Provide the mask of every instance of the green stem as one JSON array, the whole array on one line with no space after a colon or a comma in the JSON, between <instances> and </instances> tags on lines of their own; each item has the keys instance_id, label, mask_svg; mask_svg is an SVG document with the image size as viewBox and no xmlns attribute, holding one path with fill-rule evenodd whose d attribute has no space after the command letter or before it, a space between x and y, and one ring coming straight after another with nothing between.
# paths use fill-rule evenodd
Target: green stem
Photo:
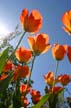
<instances>
[{"instance_id":1,"label":"green stem","mask_svg":"<svg viewBox=\"0 0 71 108\"><path fill-rule=\"evenodd\" d=\"M21 108L21 100L20 87L20 79L17 79L16 83L16 87L13 95L13 108L16 108L17 105L17 108ZM18 106L17 104L18 102Z\"/></svg>"},{"instance_id":2,"label":"green stem","mask_svg":"<svg viewBox=\"0 0 71 108\"><path fill-rule=\"evenodd\" d=\"M71 95L71 92L66 88L65 88L69 95Z\"/></svg>"},{"instance_id":3,"label":"green stem","mask_svg":"<svg viewBox=\"0 0 71 108\"><path fill-rule=\"evenodd\" d=\"M54 78L53 87L54 89L55 83L56 77L57 77L58 65L58 61L56 59L56 66Z\"/></svg>"},{"instance_id":4,"label":"green stem","mask_svg":"<svg viewBox=\"0 0 71 108\"><path fill-rule=\"evenodd\" d=\"M58 61L56 59L56 66L55 75L55 79L56 79L58 68Z\"/></svg>"},{"instance_id":5,"label":"green stem","mask_svg":"<svg viewBox=\"0 0 71 108\"><path fill-rule=\"evenodd\" d=\"M19 94L20 92L19 90L20 86L20 80L18 79L16 83L16 96L18 92Z\"/></svg>"},{"instance_id":6,"label":"green stem","mask_svg":"<svg viewBox=\"0 0 71 108\"><path fill-rule=\"evenodd\" d=\"M36 56L33 56L32 64L30 72L31 72L29 78L29 82L31 79L32 72L34 64L34 63Z\"/></svg>"},{"instance_id":7,"label":"green stem","mask_svg":"<svg viewBox=\"0 0 71 108\"><path fill-rule=\"evenodd\" d=\"M33 56L32 65L30 71L30 75L27 81L27 86L26 91L24 95L25 98L27 90L30 80L31 80L31 78L32 72L34 64L34 63L36 56Z\"/></svg>"},{"instance_id":8,"label":"green stem","mask_svg":"<svg viewBox=\"0 0 71 108\"><path fill-rule=\"evenodd\" d=\"M20 44L26 32L24 32L21 37L16 47L12 53L9 57L8 59L12 57L14 54L16 50Z\"/></svg>"},{"instance_id":9,"label":"green stem","mask_svg":"<svg viewBox=\"0 0 71 108\"><path fill-rule=\"evenodd\" d=\"M64 103L64 90L63 91L63 105ZM65 88L63 85L63 89Z\"/></svg>"},{"instance_id":10,"label":"green stem","mask_svg":"<svg viewBox=\"0 0 71 108\"><path fill-rule=\"evenodd\" d=\"M63 99L64 97L64 90L63 91ZM64 89L64 85L63 88Z\"/></svg>"},{"instance_id":11,"label":"green stem","mask_svg":"<svg viewBox=\"0 0 71 108\"><path fill-rule=\"evenodd\" d=\"M34 63L36 56L33 56L32 64L30 72L30 74L29 78L27 82L27 86L28 86L31 79L32 72L34 64Z\"/></svg>"}]
</instances>

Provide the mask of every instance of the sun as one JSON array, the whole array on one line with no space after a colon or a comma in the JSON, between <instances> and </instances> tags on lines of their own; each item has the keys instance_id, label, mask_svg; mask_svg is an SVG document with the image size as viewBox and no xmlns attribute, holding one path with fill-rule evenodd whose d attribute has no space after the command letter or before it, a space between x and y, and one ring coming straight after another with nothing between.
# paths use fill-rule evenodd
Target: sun
<instances>
[{"instance_id":1,"label":"sun","mask_svg":"<svg viewBox=\"0 0 71 108\"><path fill-rule=\"evenodd\" d=\"M6 25L0 23L0 36L3 35L7 35L9 32L8 27L7 29Z\"/></svg>"}]
</instances>

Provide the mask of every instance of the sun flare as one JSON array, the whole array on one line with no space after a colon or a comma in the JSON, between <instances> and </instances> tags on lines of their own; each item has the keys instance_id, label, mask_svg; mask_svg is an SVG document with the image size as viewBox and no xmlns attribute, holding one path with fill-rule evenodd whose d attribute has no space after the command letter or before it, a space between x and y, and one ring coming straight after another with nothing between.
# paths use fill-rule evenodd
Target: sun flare
<instances>
[{"instance_id":1,"label":"sun flare","mask_svg":"<svg viewBox=\"0 0 71 108\"><path fill-rule=\"evenodd\" d=\"M7 35L9 32L8 28L4 25L2 24L0 24L0 36L3 35Z\"/></svg>"}]
</instances>

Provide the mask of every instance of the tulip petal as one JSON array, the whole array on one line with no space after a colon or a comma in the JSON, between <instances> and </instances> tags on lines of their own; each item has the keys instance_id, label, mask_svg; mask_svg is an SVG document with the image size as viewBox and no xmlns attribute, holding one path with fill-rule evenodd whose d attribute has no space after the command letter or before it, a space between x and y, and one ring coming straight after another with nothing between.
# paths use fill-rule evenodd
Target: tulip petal
<instances>
[{"instance_id":1,"label":"tulip petal","mask_svg":"<svg viewBox=\"0 0 71 108\"><path fill-rule=\"evenodd\" d=\"M66 27L70 30L71 29L70 24L69 16L68 12L65 12L63 16L62 17L62 21L65 26Z\"/></svg>"},{"instance_id":2,"label":"tulip petal","mask_svg":"<svg viewBox=\"0 0 71 108\"><path fill-rule=\"evenodd\" d=\"M71 31L67 28L66 28L63 26L62 28L64 31L68 33L68 35L71 35Z\"/></svg>"},{"instance_id":3,"label":"tulip petal","mask_svg":"<svg viewBox=\"0 0 71 108\"><path fill-rule=\"evenodd\" d=\"M30 46L30 47L33 51L33 47L35 43L34 37L30 36L28 38L28 42Z\"/></svg>"},{"instance_id":4,"label":"tulip petal","mask_svg":"<svg viewBox=\"0 0 71 108\"><path fill-rule=\"evenodd\" d=\"M51 46L52 45L48 44L47 45L43 51L42 50L42 54L46 53L50 48Z\"/></svg>"},{"instance_id":5,"label":"tulip petal","mask_svg":"<svg viewBox=\"0 0 71 108\"><path fill-rule=\"evenodd\" d=\"M23 10L22 11L22 12L20 16L20 21L23 27L24 23L24 22L26 18L28 15L28 11L29 10L25 9Z\"/></svg>"},{"instance_id":6,"label":"tulip petal","mask_svg":"<svg viewBox=\"0 0 71 108\"><path fill-rule=\"evenodd\" d=\"M68 50L67 54L69 62L71 63L71 46L68 46Z\"/></svg>"}]
</instances>

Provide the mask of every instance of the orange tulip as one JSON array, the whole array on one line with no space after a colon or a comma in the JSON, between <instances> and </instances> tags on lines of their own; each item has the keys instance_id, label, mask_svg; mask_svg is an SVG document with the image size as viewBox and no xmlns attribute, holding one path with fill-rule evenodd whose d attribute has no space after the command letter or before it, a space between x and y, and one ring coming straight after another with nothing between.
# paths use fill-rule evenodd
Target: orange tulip
<instances>
[{"instance_id":1,"label":"orange tulip","mask_svg":"<svg viewBox=\"0 0 71 108\"><path fill-rule=\"evenodd\" d=\"M21 101L23 105L24 106L20 108L27 108L27 107L29 104L28 99L26 97L22 96L21 97Z\"/></svg>"},{"instance_id":2,"label":"orange tulip","mask_svg":"<svg viewBox=\"0 0 71 108\"><path fill-rule=\"evenodd\" d=\"M52 84L53 86L54 80L54 73L52 72L48 72L48 73L44 75L44 79L47 84L51 86Z\"/></svg>"},{"instance_id":3,"label":"orange tulip","mask_svg":"<svg viewBox=\"0 0 71 108\"><path fill-rule=\"evenodd\" d=\"M64 57L66 53L67 47L67 45L63 45L55 44L53 48L52 49L52 53L53 57L57 60L62 60Z\"/></svg>"},{"instance_id":4,"label":"orange tulip","mask_svg":"<svg viewBox=\"0 0 71 108\"><path fill-rule=\"evenodd\" d=\"M29 77L30 73L30 70L28 66L22 66L18 65L14 70L14 80L17 80L19 78L24 77L22 78Z\"/></svg>"},{"instance_id":5,"label":"orange tulip","mask_svg":"<svg viewBox=\"0 0 71 108\"><path fill-rule=\"evenodd\" d=\"M67 101L71 103L71 97L67 97Z\"/></svg>"},{"instance_id":6,"label":"orange tulip","mask_svg":"<svg viewBox=\"0 0 71 108\"><path fill-rule=\"evenodd\" d=\"M71 63L71 46L68 46L67 54L69 62Z\"/></svg>"},{"instance_id":7,"label":"orange tulip","mask_svg":"<svg viewBox=\"0 0 71 108\"><path fill-rule=\"evenodd\" d=\"M54 86L56 87L50 87L49 92L53 93L54 94L62 90L63 88L59 86Z\"/></svg>"},{"instance_id":8,"label":"orange tulip","mask_svg":"<svg viewBox=\"0 0 71 108\"><path fill-rule=\"evenodd\" d=\"M70 75L65 74L63 75L58 76L57 81L58 83L59 81L62 85L66 85L70 82L71 78Z\"/></svg>"},{"instance_id":9,"label":"orange tulip","mask_svg":"<svg viewBox=\"0 0 71 108\"><path fill-rule=\"evenodd\" d=\"M64 31L68 33L70 36L71 34L71 10L70 10L66 12L65 12L62 17L62 21L64 25L63 27ZM64 26L65 26L65 27L64 28Z\"/></svg>"},{"instance_id":10,"label":"orange tulip","mask_svg":"<svg viewBox=\"0 0 71 108\"><path fill-rule=\"evenodd\" d=\"M20 89L20 93L26 93L24 92L29 93L30 92L31 88L29 85L27 88L27 84L21 84Z\"/></svg>"},{"instance_id":11,"label":"orange tulip","mask_svg":"<svg viewBox=\"0 0 71 108\"><path fill-rule=\"evenodd\" d=\"M34 53L38 55L42 53L42 54L48 51L50 47L50 44L48 44L49 38L50 37L46 34L41 33L41 34L38 35L33 37L31 36L28 37L28 41L31 48L34 52Z\"/></svg>"},{"instance_id":12,"label":"orange tulip","mask_svg":"<svg viewBox=\"0 0 71 108\"><path fill-rule=\"evenodd\" d=\"M0 81L3 80L9 76L3 73L0 77Z\"/></svg>"},{"instance_id":13,"label":"orange tulip","mask_svg":"<svg viewBox=\"0 0 71 108\"><path fill-rule=\"evenodd\" d=\"M30 16L28 11L29 10L25 9L21 12L20 18L20 22L23 28L26 32L30 32L33 33L37 32L41 29L42 25L42 17L38 10L33 10L30 14Z\"/></svg>"},{"instance_id":14,"label":"orange tulip","mask_svg":"<svg viewBox=\"0 0 71 108\"><path fill-rule=\"evenodd\" d=\"M30 94L32 98L31 98L33 103L36 104L40 101L42 97L39 91L37 91L33 89L32 90Z\"/></svg>"},{"instance_id":15,"label":"orange tulip","mask_svg":"<svg viewBox=\"0 0 71 108\"><path fill-rule=\"evenodd\" d=\"M28 49L23 48L25 47L21 47L17 49L15 53L16 58L21 62L27 62L31 59L32 55L32 52Z\"/></svg>"},{"instance_id":16,"label":"orange tulip","mask_svg":"<svg viewBox=\"0 0 71 108\"><path fill-rule=\"evenodd\" d=\"M14 66L14 64L9 60L8 60L3 70L3 72L6 72L12 70L12 69Z\"/></svg>"}]
</instances>

